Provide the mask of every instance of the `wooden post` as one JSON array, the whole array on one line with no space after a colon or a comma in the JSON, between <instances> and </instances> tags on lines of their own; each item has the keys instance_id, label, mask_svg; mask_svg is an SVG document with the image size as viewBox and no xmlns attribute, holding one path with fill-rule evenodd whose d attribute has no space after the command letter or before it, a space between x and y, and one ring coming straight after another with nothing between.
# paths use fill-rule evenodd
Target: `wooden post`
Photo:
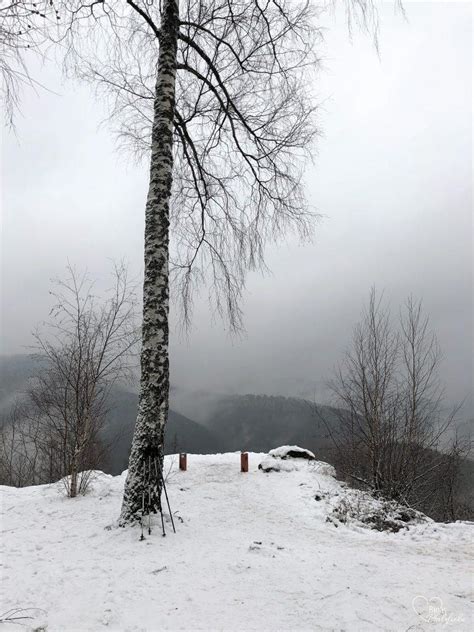
<instances>
[{"instance_id":1,"label":"wooden post","mask_svg":"<svg viewBox=\"0 0 474 632\"><path fill-rule=\"evenodd\" d=\"M187 469L187 454L185 453L180 453L179 458L179 469L183 471L186 471Z\"/></svg>"},{"instance_id":2,"label":"wooden post","mask_svg":"<svg viewBox=\"0 0 474 632\"><path fill-rule=\"evenodd\" d=\"M242 452L241 455L241 472L248 472L248 453L246 452Z\"/></svg>"}]
</instances>

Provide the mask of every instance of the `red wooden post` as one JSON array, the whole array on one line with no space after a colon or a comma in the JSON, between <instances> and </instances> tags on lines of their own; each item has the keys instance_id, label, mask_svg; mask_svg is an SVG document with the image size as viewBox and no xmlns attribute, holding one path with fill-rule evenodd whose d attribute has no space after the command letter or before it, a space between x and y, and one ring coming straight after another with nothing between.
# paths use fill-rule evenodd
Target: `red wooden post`
<instances>
[{"instance_id":1,"label":"red wooden post","mask_svg":"<svg viewBox=\"0 0 474 632\"><path fill-rule=\"evenodd\" d=\"M246 452L242 452L241 455L241 472L248 472L248 453Z\"/></svg>"},{"instance_id":2,"label":"red wooden post","mask_svg":"<svg viewBox=\"0 0 474 632\"><path fill-rule=\"evenodd\" d=\"M183 471L186 471L187 469L187 454L185 453L180 453L179 458L179 469Z\"/></svg>"}]
</instances>

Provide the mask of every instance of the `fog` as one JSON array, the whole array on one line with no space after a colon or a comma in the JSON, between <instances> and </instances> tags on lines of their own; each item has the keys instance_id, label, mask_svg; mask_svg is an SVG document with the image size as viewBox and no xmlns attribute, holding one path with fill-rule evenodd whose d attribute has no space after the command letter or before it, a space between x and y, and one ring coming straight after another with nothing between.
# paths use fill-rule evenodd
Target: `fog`
<instances>
[{"instance_id":1,"label":"fog","mask_svg":"<svg viewBox=\"0 0 474 632\"><path fill-rule=\"evenodd\" d=\"M171 349L171 378L174 385L194 390L295 395L327 400L325 383L349 342L352 329L373 285L382 290L395 316L408 294L421 299L443 351L442 377L451 403L466 398L465 416L472 416L473 345L472 294L472 145L471 81L472 9L470 3L406 3L407 20L387 2L381 9L380 58L368 36L355 32L351 42L342 13L329 18L318 87L322 135L317 144L317 158L307 171L308 198L322 216L313 243L299 244L292 238L267 250L268 275L250 273L243 301L245 333L238 337L230 337L227 326L209 308L206 289L197 297L192 327L187 334L181 332L174 313ZM68 260L105 285L111 259L126 259L134 276L141 276L147 164L136 165L128 155L117 152L111 127L102 123L107 111L85 85L63 81L55 65L47 63L34 71L48 89L24 90L14 132L2 131L2 353L26 353L35 324L48 317L50 278L62 275Z\"/></svg>"}]
</instances>

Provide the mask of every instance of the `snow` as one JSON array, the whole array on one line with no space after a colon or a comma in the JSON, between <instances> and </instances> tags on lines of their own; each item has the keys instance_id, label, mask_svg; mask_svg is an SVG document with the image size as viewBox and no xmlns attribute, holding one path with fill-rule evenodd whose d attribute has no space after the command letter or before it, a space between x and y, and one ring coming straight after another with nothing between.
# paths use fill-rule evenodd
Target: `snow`
<instances>
[{"instance_id":1,"label":"snow","mask_svg":"<svg viewBox=\"0 0 474 632\"><path fill-rule=\"evenodd\" d=\"M331 522L336 526L343 524L353 527L369 528L381 531L390 530L394 532L416 525L434 521L422 513L403 506L393 501L389 501L374 497L368 493L358 490L344 489L332 494L319 493L314 498L319 501L326 500L331 508L328 512L327 520Z\"/></svg>"},{"instance_id":2,"label":"snow","mask_svg":"<svg viewBox=\"0 0 474 632\"><path fill-rule=\"evenodd\" d=\"M2 590L0 615L13 608L22 608L32 619L23 621L24 627L4 622L0 631L45 629L49 632L91 631L234 630L343 630L347 631L472 630L469 598L471 587L469 560L474 525L468 523L440 524L429 521L392 533L374 531L353 520L335 525L329 518L339 500L352 492L333 477L325 464L299 459L292 472L264 473L257 466L266 455L249 453L249 473L240 473L240 453L188 457L188 471L179 472L177 456L166 457L169 496L178 532L174 535L167 520L167 538L160 536L159 519L154 518L152 534L139 541L140 527L123 529L113 526L119 516L125 473L115 478L98 472L88 495L74 499L65 498L60 484L18 489L2 487Z\"/></svg>"}]
</instances>

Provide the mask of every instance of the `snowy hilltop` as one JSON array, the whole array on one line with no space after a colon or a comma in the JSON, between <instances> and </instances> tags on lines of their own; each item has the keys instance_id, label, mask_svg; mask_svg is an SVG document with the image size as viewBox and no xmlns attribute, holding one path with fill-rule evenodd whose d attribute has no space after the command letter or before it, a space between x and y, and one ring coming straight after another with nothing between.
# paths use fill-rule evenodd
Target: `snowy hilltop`
<instances>
[{"instance_id":1,"label":"snowy hilltop","mask_svg":"<svg viewBox=\"0 0 474 632\"><path fill-rule=\"evenodd\" d=\"M240 473L240 453L188 457L188 471L179 471L177 455L166 457L167 488L176 526L176 535L165 513L167 537L162 537L159 515L153 518L151 533L140 541L140 527L122 529L115 526L120 510L125 474L114 477L97 472L88 495L71 499L65 497L60 483L19 489L2 486L2 587L0 632L21 629L52 632L87 631L236 630L328 630L349 631L472 630L470 555L473 527L470 523L437 524L421 515L379 502L337 481L332 466L310 458L290 460L282 450L269 455L249 453L249 473Z\"/></svg>"}]
</instances>

